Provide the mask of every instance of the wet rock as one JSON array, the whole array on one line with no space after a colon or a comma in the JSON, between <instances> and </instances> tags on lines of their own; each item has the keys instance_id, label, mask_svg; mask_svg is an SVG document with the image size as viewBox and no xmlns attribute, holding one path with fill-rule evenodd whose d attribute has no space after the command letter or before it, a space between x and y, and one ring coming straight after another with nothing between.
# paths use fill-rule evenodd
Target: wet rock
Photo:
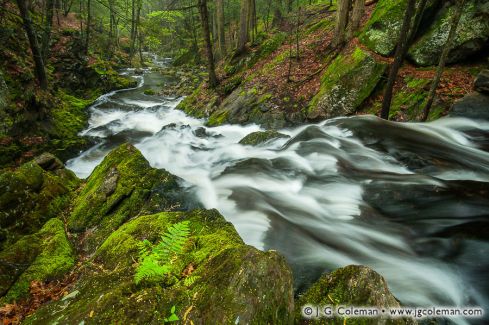
<instances>
[{"instance_id":1,"label":"wet rock","mask_svg":"<svg viewBox=\"0 0 489 325\"><path fill-rule=\"evenodd\" d=\"M34 158L34 162L37 164L42 168L47 171L52 171L64 168L64 164L58 158L53 155L49 153L44 153Z\"/></svg>"},{"instance_id":2,"label":"wet rock","mask_svg":"<svg viewBox=\"0 0 489 325\"><path fill-rule=\"evenodd\" d=\"M260 131L254 132L249 134L239 141L240 144L246 145L250 145L254 146L267 142L268 140L280 138L290 138L290 136L281 133L275 130L270 130L266 131Z\"/></svg>"},{"instance_id":3,"label":"wet rock","mask_svg":"<svg viewBox=\"0 0 489 325\"><path fill-rule=\"evenodd\" d=\"M476 91L489 95L489 70L482 70L478 75L475 81L474 87Z\"/></svg>"},{"instance_id":4,"label":"wet rock","mask_svg":"<svg viewBox=\"0 0 489 325\"><path fill-rule=\"evenodd\" d=\"M386 64L377 62L372 55L360 48L356 48L352 53L339 55L329 66L321 78L321 87L319 92L311 101L305 113L309 120L317 120L352 114L374 90L380 80L386 69Z\"/></svg>"},{"instance_id":5,"label":"wet rock","mask_svg":"<svg viewBox=\"0 0 489 325\"><path fill-rule=\"evenodd\" d=\"M450 116L457 117L463 117L475 119L489 120L489 95L488 95L475 92L470 94L455 102L449 114Z\"/></svg>"},{"instance_id":6,"label":"wet rock","mask_svg":"<svg viewBox=\"0 0 489 325\"><path fill-rule=\"evenodd\" d=\"M201 138L204 138L208 136L206 129L207 128L201 127L197 128L197 129L193 131L194 135Z\"/></svg>"},{"instance_id":7,"label":"wet rock","mask_svg":"<svg viewBox=\"0 0 489 325\"><path fill-rule=\"evenodd\" d=\"M68 206L72 191L79 185L79 179L70 171L66 169L56 169L52 171L47 171L40 167L35 161L25 164L13 171L6 171L0 172L0 227L4 232L0 239L0 250L10 244L15 242L20 236L35 233L49 219L55 217ZM54 156L48 155L44 155L51 158L40 162L51 161L43 166L55 166L60 162Z\"/></svg>"},{"instance_id":8,"label":"wet rock","mask_svg":"<svg viewBox=\"0 0 489 325\"><path fill-rule=\"evenodd\" d=\"M137 68L136 70L135 68L134 74L138 75L142 75L144 74L144 70L139 68Z\"/></svg>"},{"instance_id":9,"label":"wet rock","mask_svg":"<svg viewBox=\"0 0 489 325\"><path fill-rule=\"evenodd\" d=\"M489 37L489 3L486 1L470 0L465 3L463 11L455 38L449 52L448 63L455 63L466 59L483 49ZM449 34L450 26L451 21L456 9L455 5L447 2L442 9L437 15L429 28L411 47L408 54L410 59L420 66L428 66L437 64Z\"/></svg>"},{"instance_id":10,"label":"wet rock","mask_svg":"<svg viewBox=\"0 0 489 325\"><path fill-rule=\"evenodd\" d=\"M52 218L44 225L40 231L34 234L25 236L6 249L0 252L0 305L24 298L28 295L30 285L32 281L39 281L54 280L59 279L73 267L75 260L73 250L66 236L63 222L56 218Z\"/></svg>"},{"instance_id":11,"label":"wet rock","mask_svg":"<svg viewBox=\"0 0 489 325\"><path fill-rule=\"evenodd\" d=\"M220 324L238 323L247 324L291 324L293 315L293 300L292 275L283 257L275 252L263 252L244 244L232 224L228 223L216 210L196 210L191 212L166 212L134 218L112 233L95 253L92 261L98 266L90 262L72 290L80 292L70 299L52 302L43 306L25 321L26 324L44 324L54 322L76 324L81 322L110 323L162 324L173 308L181 323L205 324L209 323ZM189 221L190 229L189 245L185 245L185 253L172 260L172 281L154 280L136 285L134 281L135 263L138 259L141 241L145 239L152 243L156 243L169 226L185 220ZM192 281L185 280L190 276L194 277Z\"/></svg>"},{"instance_id":12,"label":"wet rock","mask_svg":"<svg viewBox=\"0 0 489 325\"><path fill-rule=\"evenodd\" d=\"M400 303L392 294L389 290L385 279L379 274L368 267L359 265L352 265L338 269L334 272L325 274L315 283L300 297L296 303L296 323L301 324L325 324L325 318L319 319L307 319L302 316L302 308L307 305L320 306L352 306L375 307L379 309L390 307L393 308L400 307ZM407 319L367 318L348 318L348 324L417 324L415 320ZM344 324L344 319L340 317L336 317L328 319L328 324Z\"/></svg>"},{"instance_id":13,"label":"wet rock","mask_svg":"<svg viewBox=\"0 0 489 325\"><path fill-rule=\"evenodd\" d=\"M68 228L74 232L82 232L90 228L95 227L84 239L83 248L92 253L112 232L129 219L142 213L152 213L160 211L178 210L184 208L183 192L178 184L179 179L164 170L154 169L136 148L129 144L123 144L111 152L93 172L72 204L72 212L68 218Z\"/></svg>"}]
</instances>

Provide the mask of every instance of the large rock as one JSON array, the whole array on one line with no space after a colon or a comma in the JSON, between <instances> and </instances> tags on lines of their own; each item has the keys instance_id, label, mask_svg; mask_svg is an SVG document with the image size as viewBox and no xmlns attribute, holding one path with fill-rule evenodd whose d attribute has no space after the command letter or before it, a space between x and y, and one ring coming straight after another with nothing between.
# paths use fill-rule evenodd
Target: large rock
<instances>
[{"instance_id":1,"label":"large rock","mask_svg":"<svg viewBox=\"0 0 489 325\"><path fill-rule=\"evenodd\" d=\"M307 118L311 120L325 119L344 115L353 114L366 98L368 98L379 82L386 69L386 64L377 62L372 55L360 48L356 48L352 53L346 54L340 54L329 66L321 78L321 87L319 92L311 101L306 113Z\"/></svg>"},{"instance_id":2,"label":"large rock","mask_svg":"<svg viewBox=\"0 0 489 325\"><path fill-rule=\"evenodd\" d=\"M369 20L359 37L360 41L370 49L381 55L387 56L392 54L397 44L405 13L407 6L407 0L379 0ZM431 16L440 1L438 0L429 0L424 15L424 20L430 16Z\"/></svg>"},{"instance_id":3,"label":"large rock","mask_svg":"<svg viewBox=\"0 0 489 325\"><path fill-rule=\"evenodd\" d=\"M303 310L307 306L331 306L333 310L339 306L352 306L373 307L377 308L381 311L384 308L400 308L399 302L392 294L389 290L385 279L379 274L373 270L365 266L355 265L351 265L346 267L338 269L334 272L325 274L310 288L299 298L296 304L296 323L301 324L344 324L345 319L340 317L330 318L307 318L302 315L308 312ZM365 325L390 324L416 324L415 320L407 319L393 319L374 317L375 318L348 318L347 323L352 325L359 324Z\"/></svg>"},{"instance_id":4,"label":"large rock","mask_svg":"<svg viewBox=\"0 0 489 325\"><path fill-rule=\"evenodd\" d=\"M4 303L8 303L24 298L28 295L31 281L43 281L59 279L73 267L75 260L72 248L66 236L63 222L59 219L53 218L46 223L39 232L34 234L25 236L15 243L4 250L0 252L0 306Z\"/></svg>"},{"instance_id":5,"label":"large rock","mask_svg":"<svg viewBox=\"0 0 489 325\"><path fill-rule=\"evenodd\" d=\"M466 2L457 31L456 36L451 46L448 58L448 63L454 63L466 59L484 48L489 38L489 0L470 0ZM451 21L456 9L454 5L446 4L443 8L437 15L429 28L411 47L409 51L409 56L418 66L425 66L436 65L438 62L449 33Z\"/></svg>"},{"instance_id":6,"label":"large rock","mask_svg":"<svg viewBox=\"0 0 489 325\"><path fill-rule=\"evenodd\" d=\"M13 171L6 171L0 172L0 250L7 245L16 241L22 235L31 234L37 231L49 219L55 217L68 206L73 190L79 185L80 181L72 172L66 169L57 158L49 154L45 154Z\"/></svg>"},{"instance_id":7,"label":"large rock","mask_svg":"<svg viewBox=\"0 0 489 325\"><path fill-rule=\"evenodd\" d=\"M450 116L455 117L464 117L468 118L475 119L489 120L489 95L485 95L480 93L475 92L470 94L455 102L449 114Z\"/></svg>"},{"instance_id":8,"label":"large rock","mask_svg":"<svg viewBox=\"0 0 489 325\"><path fill-rule=\"evenodd\" d=\"M255 146L266 142L273 139L284 138L290 138L290 136L286 135L275 130L269 130L265 131L261 131L253 132L249 134L240 140L239 143L245 145L250 145Z\"/></svg>"},{"instance_id":9,"label":"large rock","mask_svg":"<svg viewBox=\"0 0 489 325\"><path fill-rule=\"evenodd\" d=\"M108 154L101 164L97 166L74 201L72 214L68 217L68 228L74 232L83 232L90 228L94 229L85 237L83 248L92 253L112 232L129 219L138 215L166 211L183 209L182 190L178 184L179 179L164 170L152 168L142 154L133 146L129 144L124 144Z\"/></svg>"},{"instance_id":10,"label":"large rock","mask_svg":"<svg viewBox=\"0 0 489 325\"><path fill-rule=\"evenodd\" d=\"M192 212L168 212L138 217L126 223L108 237L97 251L67 298L44 305L33 315L25 320L25 324L47 324L55 322L62 324L92 323L97 324L119 323L124 324L162 324L171 314L172 308L182 324L290 324L293 319L293 300L292 275L283 257L275 252L262 252L250 246L245 245L233 227L215 210L197 210ZM157 280L135 285L134 276L140 249L139 243L145 239L152 243L156 243L169 226L185 220L189 221L191 233L184 253L171 260L172 274L162 281Z\"/></svg>"},{"instance_id":11,"label":"large rock","mask_svg":"<svg viewBox=\"0 0 489 325\"><path fill-rule=\"evenodd\" d=\"M475 82L474 86L475 90L481 93L488 94L489 94L489 70L482 70L478 75Z\"/></svg>"}]
</instances>

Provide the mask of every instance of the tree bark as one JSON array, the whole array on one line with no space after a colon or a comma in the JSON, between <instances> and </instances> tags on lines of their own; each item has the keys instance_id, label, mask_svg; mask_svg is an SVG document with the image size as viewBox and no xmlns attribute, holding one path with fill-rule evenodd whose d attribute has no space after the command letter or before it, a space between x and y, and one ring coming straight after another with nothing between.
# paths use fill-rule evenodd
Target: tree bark
<instances>
[{"instance_id":1,"label":"tree bark","mask_svg":"<svg viewBox=\"0 0 489 325\"><path fill-rule=\"evenodd\" d=\"M91 0L87 0L87 17L86 28L85 43L84 47L85 55L88 55L89 45L90 38L91 20Z\"/></svg>"},{"instance_id":2,"label":"tree bark","mask_svg":"<svg viewBox=\"0 0 489 325\"><path fill-rule=\"evenodd\" d=\"M245 51L247 40L248 42L248 20L249 4L249 0L241 0L240 11L240 20L239 31L237 49L237 53L241 53Z\"/></svg>"},{"instance_id":3,"label":"tree bark","mask_svg":"<svg viewBox=\"0 0 489 325\"><path fill-rule=\"evenodd\" d=\"M465 2L465 0L458 0L457 2L456 11L452 18L449 34L441 55L437 69L435 77L432 83L428 97L425 105L423 111L422 121L426 121L427 119L436 94L436 89L437 89L443 73L443 71L447 61L451 46L456 35L456 31L459 24Z\"/></svg>"},{"instance_id":4,"label":"tree bark","mask_svg":"<svg viewBox=\"0 0 489 325\"><path fill-rule=\"evenodd\" d=\"M217 28L218 30L217 35L219 47L219 50L222 57L226 56L226 48L225 31L224 26L225 28L224 11L224 4L223 0L216 0L216 12Z\"/></svg>"},{"instance_id":5,"label":"tree bark","mask_svg":"<svg viewBox=\"0 0 489 325\"><path fill-rule=\"evenodd\" d=\"M42 56L38 43L35 32L32 26L32 22L30 16L27 5L26 0L16 0L19 11L22 18L23 24L24 29L27 35L30 47L33 57L35 68L35 73L40 86L43 89L47 89L47 78L45 70L44 62Z\"/></svg>"},{"instance_id":6,"label":"tree bark","mask_svg":"<svg viewBox=\"0 0 489 325\"><path fill-rule=\"evenodd\" d=\"M335 34L333 42L333 47L338 48L344 44L345 40L346 29L348 24L349 13L351 5L352 0L338 0L337 21L335 30Z\"/></svg>"},{"instance_id":7,"label":"tree bark","mask_svg":"<svg viewBox=\"0 0 489 325\"><path fill-rule=\"evenodd\" d=\"M353 0L353 7L351 17L351 24L349 25L347 38L349 39L353 38L354 33L358 30L360 26L361 20L365 12L365 0Z\"/></svg>"},{"instance_id":8,"label":"tree bark","mask_svg":"<svg viewBox=\"0 0 489 325\"><path fill-rule=\"evenodd\" d=\"M46 3L46 12L45 17L44 30L41 45L41 51L44 63L45 62L46 62L49 55L49 47L50 43L52 26L54 9L54 0L47 0Z\"/></svg>"},{"instance_id":9,"label":"tree bark","mask_svg":"<svg viewBox=\"0 0 489 325\"><path fill-rule=\"evenodd\" d=\"M213 56L212 45L210 37L209 23L208 18L207 0L198 0L198 4L202 27L204 40L206 48L206 54L208 63L209 85L210 88L213 88L217 86L217 78L215 72L214 60Z\"/></svg>"},{"instance_id":10,"label":"tree bark","mask_svg":"<svg viewBox=\"0 0 489 325\"><path fill-rule=\"evenodd\" d=\"M283 21L282 6L282 0L271 0L272 2L273 10L273 14L272 27L276 27L280 25Z\"/></svg>"},{"instance_id":11,"label":"tree bark","mask_svg":"<svg viewBox=\"0 0 489 325\"><path fill-rule=\"evenodd\" d=\"M412 18L415 13L415 8L416 0L408 0L408 3L400 33L396 49L394 62L392 64L390 68L387 85L384 93L384 97L382 105L381 118L388 120L389 118L389 114L393 93L393 87L394 87L398 72L403 62L408 48L409 42L409 32L411 29L411 24Z\"/></svg>"}]
</instances>

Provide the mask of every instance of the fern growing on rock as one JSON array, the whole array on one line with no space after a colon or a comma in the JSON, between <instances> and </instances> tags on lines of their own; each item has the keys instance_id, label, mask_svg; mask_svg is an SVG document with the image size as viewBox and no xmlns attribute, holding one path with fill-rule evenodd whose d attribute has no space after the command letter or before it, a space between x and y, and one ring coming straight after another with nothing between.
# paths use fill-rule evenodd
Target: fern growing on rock
<instances>
[{"instance_id":1,"label":"fern growing on rock","mask_svg":"<svg viewBox=\"0 0 489 325\"><path fill-rule=\"evenodd\" d=\"M158 282L164 280L167 275L171 274L172 270L171 266L169 264L173 258L177 257L184 252L186 243L188 242L190 233L189 221L183 221L170 226L168 229L161 237L161 239L157 245L153 246L147 239L139 243L139 261L134 278L135 283L138 284L143 281L154 282Z\"/></svg>"}]
</instances>

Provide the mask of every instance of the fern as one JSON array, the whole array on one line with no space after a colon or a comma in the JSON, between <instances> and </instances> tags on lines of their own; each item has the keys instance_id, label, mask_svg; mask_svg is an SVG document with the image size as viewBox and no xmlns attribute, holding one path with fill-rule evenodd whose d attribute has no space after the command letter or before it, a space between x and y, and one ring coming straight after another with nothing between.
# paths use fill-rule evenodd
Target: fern
<instances>
[{"instance_id":1,"label":"fern","mask_svg":"<svg viewBox=\"0 0 489 325\"><path fill-rule=\"evenodd\" d=\"M201 276L189 276L185 278L183 283L184 283L185 286L188 287L192 286L200 277Z\"/></svg>"},{"instance_id":2,"label":"fern","mask_svg":"<svg viewBox=\"0 0 489 325\"><path fill-rule=\"evenodd\" d=\"M138 244L139 254L139 261L134 278L135 283L138 284L142 281L158 282L163 280L165 276L171 273L171 268L167 263L175 256L181 255L184 251L185 246L188 241L190 233L189 221L182 221L184 222L177 223L169 227L166 233L161 236L161 241L154 247L148 240L144 240Z\"/></svg>"}]
</instances>

